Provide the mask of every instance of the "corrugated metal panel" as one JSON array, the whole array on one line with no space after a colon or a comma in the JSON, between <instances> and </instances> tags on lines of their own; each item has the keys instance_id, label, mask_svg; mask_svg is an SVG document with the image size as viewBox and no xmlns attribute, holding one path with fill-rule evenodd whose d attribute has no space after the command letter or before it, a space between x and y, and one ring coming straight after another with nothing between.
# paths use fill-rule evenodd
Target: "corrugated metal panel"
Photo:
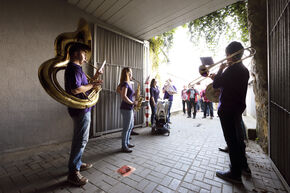
<instances>
[{"instance_id":1,"label":"corrugated metal panel","mask_svg":"<svg viewBox=\"0 0 290 193\"><path fill-rule=\"evenodd\" d=\"M290 111L290 32L290 0L269 0L268 5L269 47L269 98L270 106L269 104L270 112L269 121L270 137L270 157L289 185L290 183Z\"/></svg>"},{"instance_id":2,"label":"corrugated metal panel","mask_svg":"<svg viewBox=\"0 0 290 193\"><path fill-rule=\"evenodd\" d=\"M124 67L131 67L135 79L142 83L143 82L143 58L144 46L143 44L98 26L96 26L95 31L95 57L96 63L101 63L106 59L106 63L103 76L104 83L102 87L103 89L100 94L99 101L94 109L93 126L93 137L104 133L113 132L122 129L122 118L120 112L120 106L121 100L119 94L116 93L116 89L119 82L121 71ZM140 125L144 123L144 111L142 108L135 116L135 125ZM141 91L143 91L143 85L141 85ZM137 87L137 84L135 84L135 91Z\"/></svg>"}]
</instances>

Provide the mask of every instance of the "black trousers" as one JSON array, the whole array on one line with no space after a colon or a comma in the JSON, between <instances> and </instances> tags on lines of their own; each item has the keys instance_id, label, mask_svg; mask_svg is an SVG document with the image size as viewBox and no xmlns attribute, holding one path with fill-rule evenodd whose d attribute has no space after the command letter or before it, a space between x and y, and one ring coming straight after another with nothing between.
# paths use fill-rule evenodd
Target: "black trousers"
<instances>
[{"instance_id":1,"label":"black trousers","mask_svg":"<svg viewBox=\"0 0 290 193\"><path fill-rule=\"evenodd\" d=\"M247 160L245 156L245 147L243 130L241 122L242 122L242 114L237 112L230 112L220 111L219 109L218 113L223 131L224 136L229 150L229 154L231 165L231 172L236 176L241 176L241 172L243 168L247 167Z\"/></svg>"},{"instance_id":2,"label":"black trousers","mask_svg":"<svg viewBox=\"0 0 290 193\"><path fill-rule=\"evenodd\" d=\"M184 100L182 100L183 113L185 114L186 112L185 107L186 101Z\"/></svg>"},{"instance_id":3,"label":"black trousers","mask_svg":"<svg viewBox=\"0 0 290 193\"><path fill-rule=\"evenodd\" d=\"M188 112L188 116L191 117L191 110L193 107L193 116L195 119L196 115L196 111L197 112L196 108L196 104L197 104L194 99L190 99L188 102L188 110L187 108Z\"/></svg>"}]
</instances>

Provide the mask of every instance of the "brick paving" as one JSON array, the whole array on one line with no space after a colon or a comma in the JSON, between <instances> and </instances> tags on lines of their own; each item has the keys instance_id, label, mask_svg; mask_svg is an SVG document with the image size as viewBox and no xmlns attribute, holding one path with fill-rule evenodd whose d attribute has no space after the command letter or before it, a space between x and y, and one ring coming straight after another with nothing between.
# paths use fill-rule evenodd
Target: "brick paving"
<instances>
[{"instance_id":1,"label":"brick paving","mask_svg":"<svg viewBox=\"0 0 290 193\"><path fill-rule=\"evenodd\" d=\"M14 153L0 157L0 193L10 192L15 193L37 192L73 193L78 192L99 193L103 192L118 193L126 193L151 192L155 193L166 192L177 192L184 193L191 192L212 193L243 192L287 192L272 168L269 159L253 141L248 143L247 152L248 162L253 174L251 178L243 177L243 185L235 185L222 180L215 176L215 170L227 170L229 166L228 154L218 151L218 147L225 146L224 140L218 118L211 119L201 119L202 114L198 112L197 119L190 119L181 114L173 116L170 136L152 136L149 128L135 129L141 134L133 137L132 142L136 145L132 154L120 153L121 140L120 133L111 134L90 140L86 148L83 160L94 164L94 167L81 173L89 179L88 184L80 188L72 186L66 182L67 172L67 163L71 144L67 143L56 146L49 146L20 154ZM129 177L123 177L115 171L123 165L129 165L137 169Z\"/></svg>"}]
</instances>

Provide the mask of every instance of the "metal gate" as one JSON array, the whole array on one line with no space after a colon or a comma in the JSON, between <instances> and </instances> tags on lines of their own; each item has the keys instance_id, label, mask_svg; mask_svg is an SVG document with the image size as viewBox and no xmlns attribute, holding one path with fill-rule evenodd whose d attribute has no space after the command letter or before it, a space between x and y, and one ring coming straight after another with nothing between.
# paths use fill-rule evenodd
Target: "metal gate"
<instances>
[{"instance_id":1,"label":"metal gate","mask_svg":"<svg viewBox=\"0 0 290 193\"><path fill-rule=\"evenodd\" d=\"M119 82L121 71L124 67L130 67L132 70L134 78L143 84L143 69L144 57L143 59L144 51L144 43L142 42L111 31L102 27L96 25L94 29L95 30L94 41L94 56L95 54L94 62L99 64L106 60L106 63L103 76L103 82L102 90L100 93L98 102L93 110L92 121L92 129L91 133L93 137L101 135L105 133L109 133L121 130L122 128L122 119L120 111L121 97L116 91L117 86ZM139 112L135 113L135 126L142 125L144 122L144 111L142 108ZM144 91L143 86L141 83L141 91ZM137 84L135 83L135 89L136 91Z\"/></svg>"},{"instance_id":2,"label":"metal gate","mask_svg":"<svg viewBox=\"0 0 290 193\"><path fill-rule=\"evenodd\" d=\"M290 0L268 0L268 28L269 60L268 64L269 92L269 150L271 159L288 184L290 184L290 111L290 32Z\"/></svg>"}]
</instances>

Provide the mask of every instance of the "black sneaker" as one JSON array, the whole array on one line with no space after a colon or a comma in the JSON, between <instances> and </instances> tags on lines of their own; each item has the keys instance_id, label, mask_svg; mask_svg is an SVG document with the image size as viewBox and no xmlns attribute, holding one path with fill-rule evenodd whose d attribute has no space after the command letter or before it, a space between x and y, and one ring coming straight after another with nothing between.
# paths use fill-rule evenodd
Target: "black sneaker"
<instances>
[{"instance_id":1,"label":"black sneaker","mask_svg":"<svg viewBox=\"0 0 290 193\"><path fill-rule=\"evenodd\" d=\"M127 153L131 153L133 151L131 149L127 148L122 148L122 152Z\"/></svg>"},{"instance_id":2,"label":"black sneaker","mask_svg":"<svg viewBox=\"0 0 290 193\"><path fill-rule=\"evenodd\" d=\"M216 176L226 181L230 181L229 182L241 184L242 182L242 181L241 177L235 176L229 171L225 172L221 171L217 171L216 174Z\"/></svg>"},{"instance_id":3,"label":"black sneaker","mask_svg":"<svg viewBox=\"0 0 290 193\"><path fill-rule=\"evenodd\" d=\"M131 135L138 135L140 134L134 131L131 131Z\"/></svg>"},{"instance_id":4,"label":"black sneaker","mask_svg":"<svg viewBox=\"0 0 290 193\"><path fill-rule=\"evenodd\" d=\"M220 147L218 148L220 152L221 151L227 153L229 152L227 145L226 147L222 148Z\"/></svg>"}]
</instances>

